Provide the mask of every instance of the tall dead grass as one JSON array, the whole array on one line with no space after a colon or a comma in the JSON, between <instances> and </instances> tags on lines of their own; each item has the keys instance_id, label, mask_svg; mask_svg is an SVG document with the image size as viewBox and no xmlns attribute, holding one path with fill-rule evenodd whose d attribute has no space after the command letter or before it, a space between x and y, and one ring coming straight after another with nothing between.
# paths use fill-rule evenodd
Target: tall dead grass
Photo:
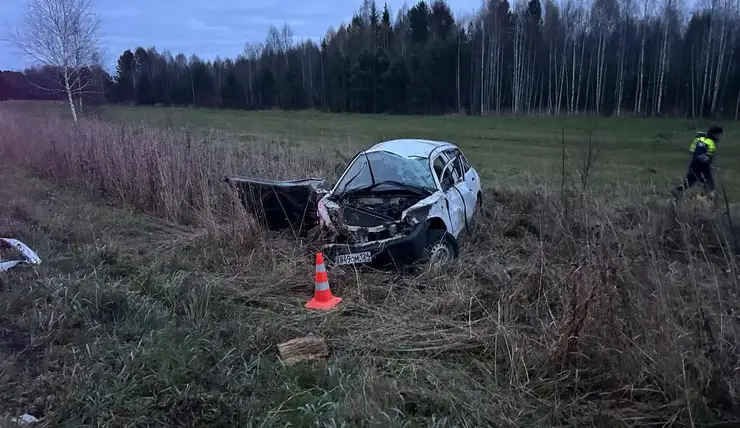
<instances>
[{"instance_id":1,"label":"tall dead grass","mask_svg":"<svg viewBox=\"0 0 740 428\"><path fill-rule=\"evenodd\" d=\"M25 167L45 177L60 181L80 183L90 189L115 198L144 211L172 221L213 225L220 220L217 216L227 207L223 176L235 174L274 179L305 177L330 177L335 171L339 149L318 145L308 148L277 140L250 141L242 144L233 136L221 132L173 131L133 124L114 125L97 120L83 119L77 126L59 115L33 116L5 107L0 118L0 153L6 161Z\"/></svg>"},{"instance_id":2,"label":"tall dead grass","mask_svg":"<svg viewBox=\"0 0 740 428\"><path fill-rule=\"evenodd\" d=\"M285 310L286 298L305 298L312 268L308 257L295 257L309 245L255 235L260 241L238 257L218 262L219 282L200 284L197 293L187 293L183 318L228 336L230 319L244 319L259 332L248 340L257 353L298 333L319 332L326 336L340 365L354 376L343 380L341 403L332 410L339 420L372 420L392 408L406 417L421 415L441 426L542 425L701 425L721 421L738 422L740 383L740 271L730 241L725 216L690 203L674 208L631 189L607 198L584 193L580 184L556 189L538 185L522 192L503 188L486 190L487 212L464 241L461 259L446 273L426 272L417 277L336 268L331 271L332 288L346 300L338 315L317 325L301 311ZM228 142L226 134L199 135L164 131L138 126L82 121L78 127L54 118L30 123L22 115L4 114L0 119L0 156L53 179L77 182L172 221L218 223L230 204L219 177L234 173L264 177L331 176L340 157L332 148L306 149L278 142L255 142L242 146ZM207 261L202 268L211 272L214 263ZM181 299L172 297L170 304L179 306Z\"/></svg>"}]
</instances>

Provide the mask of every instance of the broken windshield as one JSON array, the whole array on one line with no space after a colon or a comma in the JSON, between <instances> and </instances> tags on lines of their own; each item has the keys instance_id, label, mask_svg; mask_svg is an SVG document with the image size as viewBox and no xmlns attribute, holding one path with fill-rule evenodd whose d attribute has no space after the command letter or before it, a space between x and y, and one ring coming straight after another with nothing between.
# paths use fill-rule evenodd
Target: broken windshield
<instances>
[{"instance_id":1,"label":"broken windshield","mask_svg":"<svg viewBox=\"0 0 740 428\"><path fill-rule=\"evenodd\" d=\"M336 186L336 194L341 194L351 191L379 184L378 187L383 187L385 182L392 187L392 182L399 182L411 186L436 191L436 185L430 169L428 159L423 157L403 157L389 152L380 151L371 152L358 156L349 168L343 178Z\"/></svg>"}]
</instances>

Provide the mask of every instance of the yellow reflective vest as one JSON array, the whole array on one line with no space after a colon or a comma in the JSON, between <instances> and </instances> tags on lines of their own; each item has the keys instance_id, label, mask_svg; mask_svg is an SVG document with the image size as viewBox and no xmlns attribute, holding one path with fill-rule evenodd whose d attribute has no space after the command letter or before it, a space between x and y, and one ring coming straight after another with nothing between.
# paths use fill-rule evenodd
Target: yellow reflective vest
<instances>
[{"instance_id":1,"label":"yellow reflective vest","mask_svg":"<svg viewBox=\"0 0 740 428\"><path fill-rule=\"evenodd\" d=\"M714 157L716 150L716 143L711 138L705 137L696 137L690 145L690 151L694 158L703 154L705 154L711 157Z\"/></svg>"}]
</instances>

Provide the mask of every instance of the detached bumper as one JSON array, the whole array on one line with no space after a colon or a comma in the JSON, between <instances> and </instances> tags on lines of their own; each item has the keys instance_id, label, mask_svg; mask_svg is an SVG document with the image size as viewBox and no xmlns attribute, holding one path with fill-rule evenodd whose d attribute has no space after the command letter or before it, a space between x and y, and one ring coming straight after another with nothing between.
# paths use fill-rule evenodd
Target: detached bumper
<instances>
[{"instance_id":1,"label":"detached bumper","mask_svg":"<svg viewBox=\"0 0 740 428\"><path fill-rule=\"evenodd\" d=\"M381 241L373 241L363 244L352 245L344 244L329 244L324 246L322 250L332 263L338 265L355 265L360 264L378 266L391 264L396 265L415 261L421 259L426 243L426 228L424 223L419 223L411 230L410 234ZM365 257L358 257L369 252L370 260Z\"/></svg>"}]
</instances>

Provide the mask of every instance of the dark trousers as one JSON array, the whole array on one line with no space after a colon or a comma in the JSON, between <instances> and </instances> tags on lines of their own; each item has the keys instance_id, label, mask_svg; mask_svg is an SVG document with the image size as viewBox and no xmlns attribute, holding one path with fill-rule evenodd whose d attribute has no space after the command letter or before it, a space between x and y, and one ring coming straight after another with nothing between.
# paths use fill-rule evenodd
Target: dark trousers
<instances>
[{"instance_id":1,"label":"dark trousers","mask_svg":"<svg viewBox=\"0 0 740 428\"><path fill-rule=\"evenodd\" d=\"M714 192L715 188L715 184L711 169L712 165L696 161L690 164L686 177L680 185L675 188L675 192L680 192L695 185L698 182L705 186L710 192Z\"/></svg>"}]
</instances>

